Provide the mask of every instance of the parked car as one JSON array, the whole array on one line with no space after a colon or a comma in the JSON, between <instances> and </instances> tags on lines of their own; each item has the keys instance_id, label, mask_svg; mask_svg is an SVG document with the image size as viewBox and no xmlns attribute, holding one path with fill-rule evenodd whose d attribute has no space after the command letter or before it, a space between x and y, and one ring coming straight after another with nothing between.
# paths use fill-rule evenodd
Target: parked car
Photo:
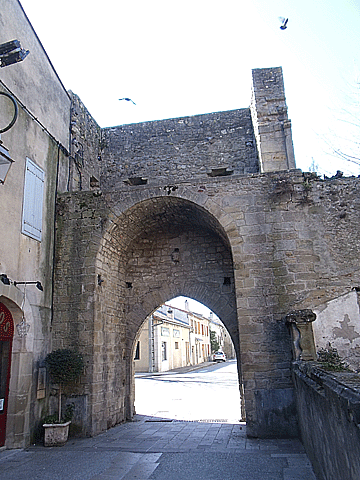
<instances>
[{"instance_id":1,"label":"parked car","mask_svg":"<svg viewBox=\"0 0 360 480\"><path fill-rule=\"evenodd\" d=\"M213 360L214 362L218 362L222 361L225 362L226 360L226 356L224 352L220 351L213 353Z\"/></svg>"}]
</instances>

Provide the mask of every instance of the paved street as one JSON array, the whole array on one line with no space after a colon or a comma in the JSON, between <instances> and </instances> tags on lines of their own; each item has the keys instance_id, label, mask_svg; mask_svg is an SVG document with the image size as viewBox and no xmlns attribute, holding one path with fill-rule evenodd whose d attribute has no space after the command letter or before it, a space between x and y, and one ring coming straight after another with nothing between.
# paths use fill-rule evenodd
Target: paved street
<instances>
[{"instance_id":1,"label":"paved street","mask_svg":"<svg viewBox=\"0 0 360 480\"><path fill-rule=\"evenodd\" d=\"M238 423L241 417L240 408L240 399L236 360L231 360L224 363L212 363L198 369L190 371L179 369L179 372L166 372L162 374L141 374L136 376L135 387L135 405L137 414L181 420L209 420Z\"/></svg>"},{"instance_id":2,"label":"paved street","mask_svg":"<svg viewBox=\"0 0 360 480\"><path fill-rule=\"evenodd\" d=\"M301 443L298 439L259 440L246 438L246 426L238 420L231 422L230 417L238 417L239 407L235 405L234 399L238 393L232 361L223 365L211 365L192 372L169 373L136 379L136 397L137 409L148 408L148 412L138 413L133 422L119 425L93 438L81 439L70 439L64 447L46 448L38 444L25 450L5 450L0 453L0 480L240 480L316 480ZM195 409L191 412L192 418L182 419L190 409L185 398L189 398ZM207 404L213 402L213 408L195 406L199 400ZM212 385L209 378L216 378L220 385ZM191 399L190 391L199 396ZM221 407L215 400L221 398ZM184 407L179 399L184 399ZM225 396L224 391L230 392ZM157 410L156 398L159 406Z\"/></svg>"}]
</instances>

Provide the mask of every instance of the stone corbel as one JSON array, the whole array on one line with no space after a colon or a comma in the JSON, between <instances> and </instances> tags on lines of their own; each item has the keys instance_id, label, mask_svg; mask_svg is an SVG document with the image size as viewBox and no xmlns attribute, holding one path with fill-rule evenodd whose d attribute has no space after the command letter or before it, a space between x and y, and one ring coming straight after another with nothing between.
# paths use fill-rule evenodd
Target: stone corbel
<instances>
[{"instance_id":1,"label":"stone corbel","mask_svg":"<svg viewBox=\"0 0 360 480\"><path fill-rule=\"evenodd\" d=\"M292 340L292 348L294 360L315 361L316 359L316 351L312 323L316 318L316 314L310 308L305 310L297 310L289 312L284 318L290 328Z\"/></svg>"}]
</instances>

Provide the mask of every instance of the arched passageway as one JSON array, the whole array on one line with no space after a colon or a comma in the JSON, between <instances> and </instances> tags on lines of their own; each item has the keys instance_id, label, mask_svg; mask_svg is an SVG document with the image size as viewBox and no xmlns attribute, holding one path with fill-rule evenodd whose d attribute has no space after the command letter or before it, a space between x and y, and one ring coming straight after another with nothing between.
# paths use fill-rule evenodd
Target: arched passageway
<instances>
[{"instance_id":1,"label":"arched passageway","mask_svg":"<svg viewBox=\"0 0 360 480\"><path fill-rule=\"evenodd\" d=\"M292 215L292 211L279 215L277 209L264 214L269 199L265 194L269 187L266 176L257 192L259 203L255 207L253 193L243 197L238 194L241 182L250 191L259 179L238 179L233 190L215 192L218 184L207 187L180 185L175 195L157 187L137 187L95 195L90 192L63 195L58 202L58 235L56 257L53 348L68 346L82 349L87 366L83 385L77 390L79 421L84 433L92 435L132 417L134 412L133 353L137 333L145 318L170 299L180 295L196 299L216 313L225 325L234 343L245 390L247 430L251 436L292 436L297 434L295 401L290 369L291 353L290 336L282 317L293 305L294 295L284 295L284 282L292 282L292 275L283 275L296 259L288 249L297 246L296 240L287 241L288 236L276 233L279 228L292 227L291 223L282 221Z\"/></svg>"},{"instance_id":2,"label":"arched passageway","mask_svg":"<svg viewBox=\"0 0 360 480\"><path fill-rule=\"evenodd\" d=\"M161 304L178 295L188 296L207 305L222 319L239 354L239 344L232 256L229 242L224 231L216 219L201 207L182 199L170 197L158 197L138 204L119 217L111 229L111 236L104 244L98 258L107 257L111 240L112 256L111 263L114 277L110 284L114 294L122 298L121 313L124 324L126 340L124 356L126 360L125 416L130 419L133 414L133 369L132 362L134 345L137 333L145 318ZM108 274L105 270L101 275L104 280L104 288L109 283L106 279Z\"/></svg>"},{"instance_id":3,"label":"arched passageway","mask_svg":"<svg viewBox=\"0 0 360 480\"><path fill-rule=\"evenodd\" d=\"M134 411L134 389L133 352L137 333L145 318L166 301L180 295L190 297L206 305L221 318L230 335L239 359L239 339L234 282L234 272L231 248L226 232L217 219L204 208L188 200L176 197L163 195L138 202L126 210L115 213L116 209L104 212L99 225L99 231L93 230L88 244L84 242L84 230L73 224L74 228L66 243L61 239L62 258L58 257L57 281L66 285L71 297L72 310L67 309L68 321L64 321L64 310L60 319L61 304L57 305L54 321L54 339L62 345L65 334L73 347L86 343L87 373L92 380L87 387L88 393L82 402L82 409L86 406L87 420L82 419L85 433L93 434L131 417ZM82 271L67 263L65 268L60 268L67 252L73 256L74 250L85 257L89 279L87 287ZM94 272L97 280L93 296L90 291ZM61 234L62 226L59 222L59 230Z\"/></svg>"}]
</instances>

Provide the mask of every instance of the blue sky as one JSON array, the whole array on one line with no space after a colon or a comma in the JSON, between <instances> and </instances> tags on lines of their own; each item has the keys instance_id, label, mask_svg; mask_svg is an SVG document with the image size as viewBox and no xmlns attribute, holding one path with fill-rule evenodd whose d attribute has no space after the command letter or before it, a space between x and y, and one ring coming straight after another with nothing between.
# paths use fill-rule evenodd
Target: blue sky
<instances>
[{"instance_id":1,"label":"blue sky","mask_svg":"<svg viewBox=\"0 0 360 480\"><path fill-rule=\"evenodd\" d=\"M251 0L221 0L104 0L100 3L81 0L64 0L54 3L43 0L22 0L22 4L65 86L80 96L92 115L102 127L248 107L250 102L251 68L283 66L289 115L293 128L293 137L297 167L307 171L314 162L319 173L330 175L340 169L346 174L360 175L360 165L343 162L332 155L333 147L353 153L356 148L354 138L359 138L360 127L351 125L353 112L359 119L360 45L360 0ZM279 17L289 17L288 30L280 31ZM123 97L131 97L137 105L117 100Z\"/></svg>"}]
</instances>

